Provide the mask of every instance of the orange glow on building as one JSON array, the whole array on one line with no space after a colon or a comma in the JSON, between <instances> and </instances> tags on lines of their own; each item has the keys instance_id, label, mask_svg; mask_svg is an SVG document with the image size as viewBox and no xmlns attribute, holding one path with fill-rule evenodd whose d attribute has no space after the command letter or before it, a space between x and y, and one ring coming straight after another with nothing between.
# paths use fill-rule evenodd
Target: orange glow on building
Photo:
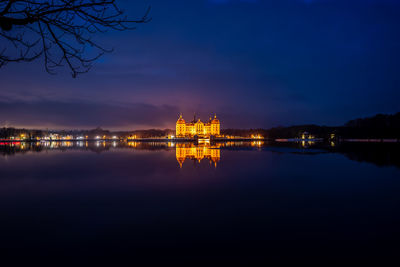
<instances>
[{"instance_id":1,"label":"orange glow on building","mask_svg":"<svg viewBox=\"0 0 400 267\"><path fill-rule=\"evenodd\" d=\"M201 137L220 136L220 123L215 114L213 119L210 117L208 122L204 123L199 119L194 118L192 122L186 123L181 114L176 123L176 137L180 138L187 137L192 137L196 136Z\"/></svg>"}]
</instances>

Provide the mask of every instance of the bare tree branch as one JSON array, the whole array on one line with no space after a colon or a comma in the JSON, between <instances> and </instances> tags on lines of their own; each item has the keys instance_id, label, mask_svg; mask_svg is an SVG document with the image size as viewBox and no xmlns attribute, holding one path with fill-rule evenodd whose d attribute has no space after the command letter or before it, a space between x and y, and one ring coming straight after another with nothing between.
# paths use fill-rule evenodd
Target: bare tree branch
<instances>
[{"instance_id":1,"label":"bare tree branch","mask_svg":"<svg viewBox=\"0 0 400 267\"><path fill-rule=\"evenodd\" d=\"M92 39L93 35L111 30L121 31L135 29L136 24L150 22L149 14L150 8L145 12L144 16L137 20L128 19L117 5L115 0L0 0L0 44L6 47L0 47L0 68L11 62L29 62L43 56L45 69L49 74L54 74L56 68L65 65L69 68L73 77L90 70L93 62L105 53L113 51L111 49L107 49ZM87 52L87 48L91 48L92 52Z\"/></svg>"}]
</instances>

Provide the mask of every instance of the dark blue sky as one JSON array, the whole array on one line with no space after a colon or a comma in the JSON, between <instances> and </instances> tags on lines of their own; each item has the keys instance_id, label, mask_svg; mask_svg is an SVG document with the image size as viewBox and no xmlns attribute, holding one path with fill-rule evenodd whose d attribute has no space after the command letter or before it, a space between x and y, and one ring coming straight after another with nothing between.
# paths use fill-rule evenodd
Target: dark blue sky
<instances>
[{"instance_id":1,"label":"dark blue sky","mask_svg":"<svg viewBox=\"0 0 400 267\"><path fill-rule=\"evenodd\" d=\"M216 112L222 121L222 127L249 128L310 123L329 125L340 125L350 119L372 115L376 113L392 113L400 111L399 71L400 53L400 1L386 0L199 0L188 1L142 0L129 1L119 1L131 17L141 17L149 4L152 8L150 23L138 27L136 31L112 32L96 36L106 47L114 47L115 51L103 57L95 64L90 72L75 79L62 70L55 76L46 74L41 60L33 63L11 64L0 70L0 123L12 126L61 128L87 128L100 126L115 129L160 128L173 127L179 112L189 119L196 112L206 119L209 113Z\"/></svg>"}]
</instances>

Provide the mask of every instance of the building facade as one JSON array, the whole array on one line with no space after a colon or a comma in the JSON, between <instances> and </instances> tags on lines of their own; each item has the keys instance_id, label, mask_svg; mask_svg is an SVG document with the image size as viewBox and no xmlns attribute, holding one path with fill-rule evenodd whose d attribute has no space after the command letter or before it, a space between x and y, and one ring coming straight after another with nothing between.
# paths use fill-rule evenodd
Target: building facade
<instances>
[{"instance_id":1,"label":"building facade","mask_svg":"<svg viewBox=\"0 0 400 267\"><path fill-rule=\"evenodd\" d=\"M176 137L181 138L188 137L192 137L196 136L201 137L220 136L220 123L215 114L213 119L210 117L208 122L203 122L199 119L194 118L192 122L186 123L181 114L177 121L176 126Z\"/></svg>"}]
</instances>

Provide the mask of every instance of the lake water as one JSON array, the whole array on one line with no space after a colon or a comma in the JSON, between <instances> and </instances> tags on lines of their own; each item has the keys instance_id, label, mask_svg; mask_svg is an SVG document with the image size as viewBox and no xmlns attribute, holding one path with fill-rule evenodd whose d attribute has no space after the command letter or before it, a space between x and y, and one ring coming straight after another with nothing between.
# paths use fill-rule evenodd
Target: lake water
<instances>
[{"instance_id":1,"label":"lake water","mask_svg":"<svg viewBox=\"0 0 400 267\"><path fill-rule=\"evenodd\" d=\"M26 143L0 144L0 244L2 259L13 259L14 263L51 261L57 266L67 262L86 263L91 267L94 262L125 263L129 266L173 262L186 263L190 265L240 263L246 266L258 263L331 263L358 263L375 261L398 260L400 229L400 144L348 144L268 143L261 142L208 144L95 142L63 142L59 143Z\"/></svg>"}]
</instances>

